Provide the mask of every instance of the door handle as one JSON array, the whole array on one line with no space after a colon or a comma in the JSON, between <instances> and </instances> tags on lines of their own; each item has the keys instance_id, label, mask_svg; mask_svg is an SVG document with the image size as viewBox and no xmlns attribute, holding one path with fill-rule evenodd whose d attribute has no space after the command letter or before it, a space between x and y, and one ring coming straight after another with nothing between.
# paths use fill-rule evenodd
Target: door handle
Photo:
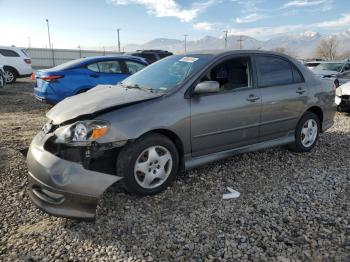
<instances>
[{"instance_id":1,"label":"door handle","mask_svg":"<svg viewBox=\"0 0 350 262\"><path fill-rule=\"evenodd\" d=\"M306 92L306 89L299 87L296 91L296 93L302 94Z\"/></svg>"},{"instance_id":2,"label":"door handle","mask_svg":"<svg viewBox=\"0 0 350 262\"><path fill-rule=\"evenodd\" d=\"M251 95L250 94L246 100L250 102L254 102L260 99L261 98L256 96L252 94Z\"/></svg>"},{"instance_id":3,"label":"door handle","mask_svg":"<svg viewBox=\"0 0 350 262\"><path fill-rule=\"evenodd\" d=\"M96 75L90 75L90 77L94 78L98 78L100 76Z\"/></svg>"}]
</instances>

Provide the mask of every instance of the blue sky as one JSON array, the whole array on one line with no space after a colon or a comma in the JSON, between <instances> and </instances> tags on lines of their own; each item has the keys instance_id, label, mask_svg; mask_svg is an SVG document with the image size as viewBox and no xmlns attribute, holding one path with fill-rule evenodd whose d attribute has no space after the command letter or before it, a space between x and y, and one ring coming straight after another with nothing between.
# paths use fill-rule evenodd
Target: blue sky
<instances>
[{"instance_id":1,"label":"blue sky","mask_svg":"<svg viewBox=\"0 0 350 262\"><path fill-rule=\"evenodd\" d=\"M116 29L121 27L121 40L122 46L128 43L143 43L156 38L169 38L182 39L184 34L188 34L190 39L194 40L209 35L218 37L223 35L223 30L228 30L230 34L243 34L264 40L280 34L309 31L316 31L321 33L336 32L342 31L350 28L350 0L193 0L83 0L0 0L0 25L1 30L0 45L28 46L30 36L31 46L40 47L48 46L47 29L45 19L49 19L53 46L59 48L75 48L79 45L83 48L98 48L116 46L117 33Z\"/></svg>"}]
</instances>

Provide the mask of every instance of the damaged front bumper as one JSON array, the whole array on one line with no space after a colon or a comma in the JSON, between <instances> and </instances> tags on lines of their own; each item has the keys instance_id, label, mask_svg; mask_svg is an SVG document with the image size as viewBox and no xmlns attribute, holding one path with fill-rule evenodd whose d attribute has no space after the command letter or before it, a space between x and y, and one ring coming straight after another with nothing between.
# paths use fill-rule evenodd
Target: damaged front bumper
<instances>
[{"instance_id":1,"label":"damaged front bumper","mask_svg":"<svg viewBox=\"0 0 350 262\"><path fill-rule=\"evenodd\" d=\"M33 140L29 149L27 157L27 161L29 174L29 195L33 203L40 209L52 215L65 217L91 219L95 218L96 208L98 200L107 188L122 178L122 177L86 169L81 163L69 161L61 158L45 150L44 145L51 135L46 135L40 132Z\"/></svg>"},{"instance_id":2,"label":"damaged front bumper","mask_svg":"<svg viewBox=\"0 0 350 262\"><path fill-rule=\"evenodd\" d=\"M336 96L335 98L335 102L337 105L338 111L343 112L350 112L350 95L344 95L342 96Z\"/></svg>"}]
</instances>

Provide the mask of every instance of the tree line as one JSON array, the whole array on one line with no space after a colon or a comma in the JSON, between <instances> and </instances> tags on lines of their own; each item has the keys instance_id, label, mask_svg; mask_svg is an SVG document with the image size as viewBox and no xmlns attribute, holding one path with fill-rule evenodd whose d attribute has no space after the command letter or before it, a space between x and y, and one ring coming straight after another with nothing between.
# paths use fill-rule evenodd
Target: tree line
<instances>
[{"instance_id":1,"label":"tree line","mask_svg":"<svg viewBox=\"0 0 350 262\"><path fill-rule=\"evenodd\" d=\"M328 60L345 59L350 59L350 50L348 50L342 53L339 53L338 46L339 48L339 42L336 36L333 36L326 39L322 39L316 48L313 54L313 58ZM274 51L286 54L290 56L297 56L293 52L284 47L277 47L279 48L275 48L271 51Z\"/></svg>"}]
</instances>

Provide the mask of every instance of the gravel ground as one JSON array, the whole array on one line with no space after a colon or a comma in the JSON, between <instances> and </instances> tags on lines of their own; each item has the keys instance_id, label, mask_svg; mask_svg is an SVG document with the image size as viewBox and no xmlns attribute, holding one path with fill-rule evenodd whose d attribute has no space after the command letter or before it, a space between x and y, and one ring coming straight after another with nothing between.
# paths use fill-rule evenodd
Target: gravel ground
<instances>
[{"instance_id":1,"label":"gravel ground","mask_svg":"<svg viewBox=\"0 0 350 262\"><path fill-rule=\"evenodd\" d=\"M0 222L0 261L24 260L31 261L91 261L95 260L162 261L174 260L187 261L217 260L228 261L246 260L277 261L350 261L350 117L344 114L337 114L334 127L321 136L318 146L309 154L293 153L284 149L278 148L236 156L224 161L220 161L182 174L171 187L159 195L141 198L129 195L117 186L110 188L104 195L99 204L96 221L91 223L52 217L36 209L30 202L25 190L27 181L27 171L25 159L20 152L28 146L32 138L45 122L45 113L49 107L34 100L32 93L32 82L21 80L16 84L0 90L0 199L1 207ZM238 199L221 200L226 186L230 186L242 193Z\"/></svg>"}]
</instances>

